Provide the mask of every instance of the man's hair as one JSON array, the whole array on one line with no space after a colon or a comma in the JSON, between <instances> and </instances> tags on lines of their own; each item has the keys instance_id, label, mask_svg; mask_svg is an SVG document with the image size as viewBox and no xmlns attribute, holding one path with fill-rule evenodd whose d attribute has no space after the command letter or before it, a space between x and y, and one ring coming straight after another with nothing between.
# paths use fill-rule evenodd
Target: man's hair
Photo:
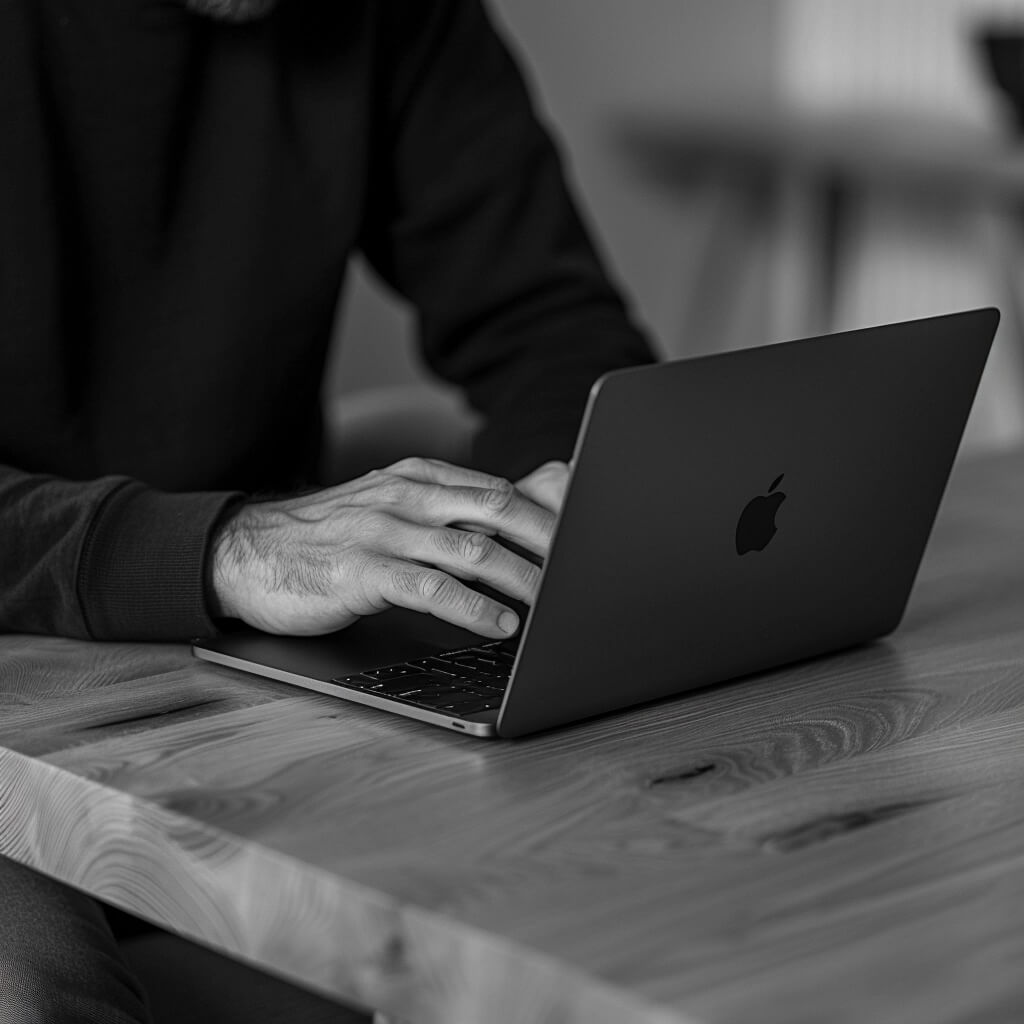
<instances>
[{"instance_id":1,"label":"man's hair","mask_svg":"<svg viewBox=\"0 0 1024 1024\"><path fill-rule=\"evenodd\" d=\"M186 0L186 7L195 12L222 21L240 23L258 19L269 13L277 5L277 0Z\"/></svg>"}]
</instances>

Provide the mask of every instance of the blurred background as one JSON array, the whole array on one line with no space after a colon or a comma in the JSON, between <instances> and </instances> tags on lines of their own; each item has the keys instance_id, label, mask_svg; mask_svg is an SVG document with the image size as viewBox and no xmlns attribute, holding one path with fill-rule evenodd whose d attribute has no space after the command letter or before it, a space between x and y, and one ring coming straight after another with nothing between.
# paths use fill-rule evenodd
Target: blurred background
<instances>
[{"instance_id":1,"label":"blurred background","mask_svg":"<svg viewBox=\"0 0 1024 1024\"><path fill-rule=\"evenodd\" d=\"M998 90L979 35L1024 33L1023 0L492 0L489 5L529 75L536 100L560 141L567 168L610 269L662 354L675 358L995 303L1005 314L964 445L969 451L998 448L1024 441L1024 239L1024 156L1013 106ZM359 396L395 388L410 404L454 404L443 388L426 381L416 359L410 313L359 267L349 282L327 386L327 399L346 394L345 415L360 416ZM1024 49L999 54L1002 77L1024 94Z\"/></svg>"}]
</instances>

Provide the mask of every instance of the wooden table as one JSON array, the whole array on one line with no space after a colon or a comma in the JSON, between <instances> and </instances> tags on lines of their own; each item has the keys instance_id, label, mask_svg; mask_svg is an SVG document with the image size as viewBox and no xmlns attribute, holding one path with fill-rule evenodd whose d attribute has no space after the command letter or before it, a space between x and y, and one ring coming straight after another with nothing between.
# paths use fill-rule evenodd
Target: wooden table
<instances>
[{"instance_id":1,"label":"wooden table","mask_svg":"<svg viewBox=\"0 0 1024 1024\"><path fill-rule=\"evenodd\" d=\"M318 990L425 1024L612 1024L1015 1021L1024 1019L1024 452L961 465L944 506L905 623L890 641L525 741L475 741L192 660L185 646L100 645L12 635L0 642L0 851L193 938Z\"/></svg>"}]
</instances>

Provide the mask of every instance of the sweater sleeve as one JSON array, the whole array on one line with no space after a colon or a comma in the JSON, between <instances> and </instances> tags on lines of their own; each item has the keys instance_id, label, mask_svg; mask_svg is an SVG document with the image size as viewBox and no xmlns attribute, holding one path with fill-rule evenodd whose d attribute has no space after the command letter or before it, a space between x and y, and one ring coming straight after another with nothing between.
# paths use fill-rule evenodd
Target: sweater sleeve
<instances>
[{"instance_id":1,"label":"sweater sleeve","mask_svg":"<svg viewBox=\"0 0 1024 1024\"><path fill-rule=\"evenodd\" d=\"M84 482L71 481L0 467L0 631L44 633L99 640L178 640L215 631L205 600L206 555L212 531L223 513L241 495L225 492L163 493L126 478L112 476Z\"/></svg>"},{"instance_id":2,"label":"sweater sleeve","mask_svg":"<svg viewBox=\"0 0 1024 1024\"><path fill-rule=\"evenodd\" d=\"M550 458L569 458L591 383L605 371L650 361L653 356L604 271L570 198L555 148L534 113L520 73L478 0L389 0L382 25L377 124L386 126L376 136L362 247L374 268L416 306L424 357L434 372L463 388L471 404L484 415L485 424L475 443L474 462L482 467L514 478Z\"/></svg>"}]
</instances>

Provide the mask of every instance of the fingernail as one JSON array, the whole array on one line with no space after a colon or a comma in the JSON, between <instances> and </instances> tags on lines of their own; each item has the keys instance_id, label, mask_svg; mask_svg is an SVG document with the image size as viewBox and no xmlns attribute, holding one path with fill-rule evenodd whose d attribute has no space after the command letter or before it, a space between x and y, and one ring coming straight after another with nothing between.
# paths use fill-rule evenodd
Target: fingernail
<instances>
[{"instance_id":1,"label":"fingernail","mask_svg":"<svg viewBox=\"0 0 1024 1024\"><path fill-rule=\"evenodd\" d=\"M504 611L498 616L497 624L502 631L508 634L514 633L518 627L519 623L517 615L510 611Z\"/></svg>"}]
</instances>

